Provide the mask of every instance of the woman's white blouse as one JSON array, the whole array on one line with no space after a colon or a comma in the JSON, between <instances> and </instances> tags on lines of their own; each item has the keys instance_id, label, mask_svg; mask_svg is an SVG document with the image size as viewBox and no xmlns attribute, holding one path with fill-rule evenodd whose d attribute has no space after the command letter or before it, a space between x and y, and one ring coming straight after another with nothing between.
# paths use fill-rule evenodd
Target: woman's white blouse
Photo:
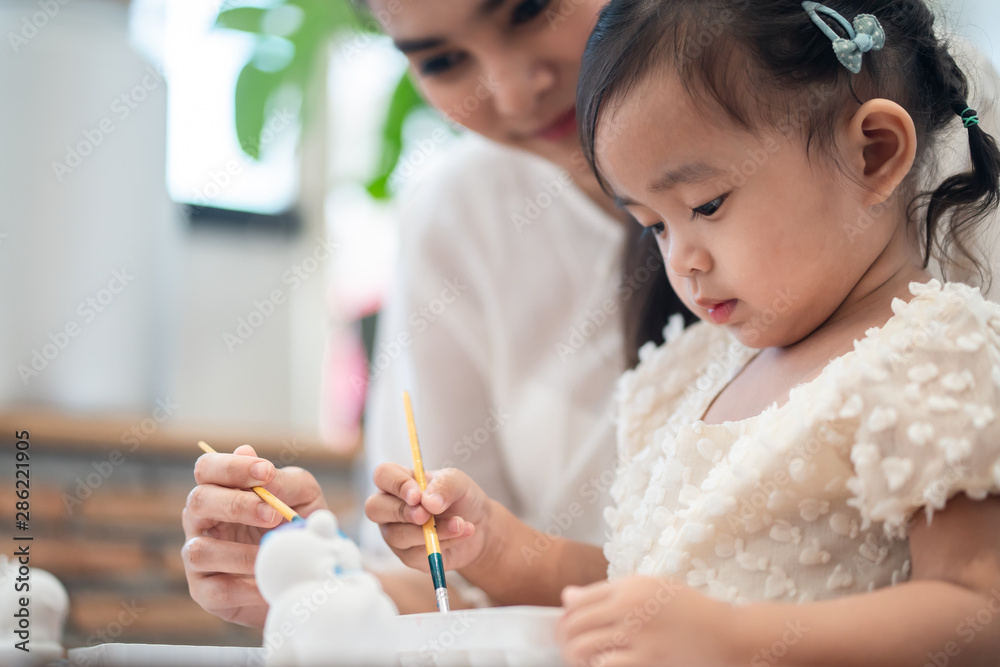
<instances>
[{"instance_id":1,"label":"woman's white blouse","mask_svg":"<svg viewBox=\"0 0 1000 667\"><path fill-rule=\"evenodd\" d=\"M384 460L412 466L401 396L404 389L412 395L425 468L457 467L469 473L489 494L539 530L599 545L604 543L603 508L608 504L615 460L614 385L625 368L621 308L633 289L620 281L625 227L589 200L560 169L539 158L469 135L422 184L401 210L401 250L396 283L380 319L366 425L366 455L369 471ZM364 521L363 543L370 552L387 551L376 525ZM657 255L653 270L663 270Z\"/></svg>"},{"instance_id":2,"label":"woman's white blouse","mask_svg":"<svg viewBox=\"0 0 1000 667\"><path fill-rule=\"evenodd\" d=\"M912 301L893 300L893 315L883 327L871 329L852 351L830 362L816 379L792 389L784 406L773 405L754 418L711 426L700 420L712 400L757 352L738 343L722 329L702 324L669 332L672 340L657 349L644 348L640 365L620 379L619 474L611 491L616 505L605 512L613 534L605 549L611 578L637 574L673 577L720 599L734 602L819 600L896 584L911 575L907 533L918 509L925 509L928 522L959 491L976 500L1000 491L1000 308L964 284L911 283Z\"/></svg>"}]
</instances>

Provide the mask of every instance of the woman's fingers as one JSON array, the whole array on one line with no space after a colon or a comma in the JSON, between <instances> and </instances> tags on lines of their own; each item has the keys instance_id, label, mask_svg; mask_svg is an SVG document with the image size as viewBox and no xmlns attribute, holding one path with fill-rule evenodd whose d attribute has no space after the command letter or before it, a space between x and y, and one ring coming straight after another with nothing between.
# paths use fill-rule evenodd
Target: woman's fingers
<instances>
[{"instance_id":1,"label":"woman's fingers","mask_svg":"<svg viewBox=\"0 0 1000 667\"><path fill-rule=\"evenodd\" d=\"M189 493L183 516L186 532L191 536L200 534L202 530L218 523L229 523L268 528L278 525L282 518L271 506L266 503L253 491L223 487L209 484L199 484Z\"/></svg>"},{"instance_id":2,"label":"woman's fingers","mask_svg":"<svg viewBox=\"0 0 1000 667\"><path fill-rule=\"evenodd\" d=\"M308 514L317 509L328 507L322 490L317 479L308 471L300 467L292 466L282 468L277 471L273 481L265 486L267 490L291 507L303 513Z\"/></svg>"},{"instance_id":3,"label":"woman's fingers","mask_svg":"<svg viewBox=\"0 0 1000 667\"><path fill-rule=\"evenodd\" d=\"M239 575L214 574L212 575L194 575L189 578L189 588L192 598L207 611L230 621L238 608L267 606L253 578Z\"/></svg>"},{"instance_id":4,"label":"woman's fingers","mask_svg":"<svg viewBox=\"0 0 1000 667\"><path fill-rule=\"evenodd\" d=\"M249 605L225 610L218 614L219 617L229 622L253 628L261 629L264 627L269 606L265 603L258 605Z\"/></svg>"},{"instance_id":5,"label":"woman's fingers","mask_svg":"<svg viewBox=\"0 0 1000 667\"><path fill-rule=\"evenodd\" d=\"M225 487L246 489L256 486L266 486L273 481L277 473L275 466L269 461L255 456L251 447L245 445L237 449L238 454L207 453L200 456L196 461L194 473L197 485L212 484Z\"/></svg>"},{"instance_id":6,"label":"woman's fingers","mask_svg":"<svg viewBox=\"0 0 1000 667\"><path fill-rule=\"evenodd\" d=\"M277 469L270 461L257 457L253 447L243 444L235 450L234 454L203 454L197 461L195 467L195 478L198 486L210 486L246 490L256 486L263 487L288 505L307 515L314 510L327 507L322 489L314 476L302 468L293 466ZM274 523L265 517L272 516L270 510L260 509L260 516L268 526ZM219 520L234 520L221 518L218 512L212 511L211 516ZM250 525L261 525L257 522Z\"/></svg>"},{"instance_id":7,"label":"woman's fingers","mask_svg":"<svg viewBox=\"0 0 1000 667\"><path fill-rule=\"evenodd\" d=\"M189 538L182 548L181 553L186 570L193 573L210 574L222 573L227 574L250 576L254 575L254 566L259 546L233 542L202 536Z\"/></svg>"}]
</instances>

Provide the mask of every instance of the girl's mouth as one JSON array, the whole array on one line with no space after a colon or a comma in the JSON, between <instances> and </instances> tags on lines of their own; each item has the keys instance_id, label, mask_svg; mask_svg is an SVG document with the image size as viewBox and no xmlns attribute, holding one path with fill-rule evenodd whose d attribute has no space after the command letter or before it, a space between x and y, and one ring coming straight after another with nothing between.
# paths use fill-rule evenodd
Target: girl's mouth
<instances>
[{"instance_id":1,"label":"girl's mouth","mask_svg":"<svg viewBox=\"0 0 1000 667\"><path fill-rule=\"evenodd\" d=\"M728 301L717 303L706 308L709 316L715 324L720 325L726 324L729 320L737 302L734 298Z\"/></svg>"}]
</instances>

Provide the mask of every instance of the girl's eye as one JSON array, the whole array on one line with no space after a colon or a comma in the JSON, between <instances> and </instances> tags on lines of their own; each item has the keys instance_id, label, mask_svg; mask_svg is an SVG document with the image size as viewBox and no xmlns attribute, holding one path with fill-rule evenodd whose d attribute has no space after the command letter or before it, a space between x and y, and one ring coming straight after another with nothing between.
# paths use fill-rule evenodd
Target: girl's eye
<instances>
[{"instance_id":1,"label":"girl's eye","mask_svg":"<svg viewBox=\"0 0 1000 667\"><path fill-rule=\"evenodd\" d=\"M661 221L647 227L655 236L662 236L665 232L665 224Z\"/></svg>"},{"instance_id":2,"label":"girl's eye","mask_svg":"<svg viewBox=\"0 0 1000 667\"><path fill-rule=\"evenodd\" d=\"M692 210L693 212L692 218L701 216L706 217L711 217L719 210L730 194L728 193Z\"/></svg>"},{"instance_id":3,"label":"girl's eye","mask_svg":"<svg viewBox=\"0 0 1000 667\"><path fill-rule=\"evenodd\" d=\"M515 8L512 15L511 21L513 25L519 25L530 21L544 11L546 7L550 4L551 0L525 0L519 4Z\"/></svg>"},{"instance_id":4,"label":"girl's eye","mask_svg":"<svg viewBox=\"0 0 1000 667\"><path fill-rule=\"evenodd\" d=\"M426 76L432 76L446 72L462 62L464 59L464 54L457 52L448 52L428 59L420 63L419 70L420 74Z\"/></svg>"}]
</instances>

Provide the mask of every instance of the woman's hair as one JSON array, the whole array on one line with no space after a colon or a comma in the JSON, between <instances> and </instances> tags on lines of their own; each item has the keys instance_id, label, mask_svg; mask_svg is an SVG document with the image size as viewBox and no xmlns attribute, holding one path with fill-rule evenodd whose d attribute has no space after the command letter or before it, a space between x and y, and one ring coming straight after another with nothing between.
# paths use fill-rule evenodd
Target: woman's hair
<instances>
[{"instance_id":1,"label":"woman's hair","mask_svg":"<svg viewBox=\"0 0 1000 667\"><path fill-rule=\"evenodd\" d=\"M809 152L814 146L836 160L835 139L838 123L867 99L884 98L899 103L913 117L917 138L917 165L923 164L937 134L967 111L970 88L967 78L934 31L934 17L922 0L833 0L825 4L851 21L859 14L874 14L887 34L884 49L865 53L860 74L852 74L836 57L830 38L820 30L798 0L612 0L602 11L584 53L577 98L584 154L601 181L595 162L596 129L602 113L622 102L634 88L658 73L674 72L695 104L708 116L721 112L739 128L752 132L767 127L802 137ZM923 216L918 222L926 266L933 252L945 265L970 264L987 284L990 277L972 250L973 231L1000 202L1000 153L993 138L977 125L968 128L972 171L949 177L931 192L918 193L920 169L913 169L900 193L911 197L908 213L912 222L923 208ZM840 36L848 37L838 22L825 19Z\"/></svg>"}]
</instances>

